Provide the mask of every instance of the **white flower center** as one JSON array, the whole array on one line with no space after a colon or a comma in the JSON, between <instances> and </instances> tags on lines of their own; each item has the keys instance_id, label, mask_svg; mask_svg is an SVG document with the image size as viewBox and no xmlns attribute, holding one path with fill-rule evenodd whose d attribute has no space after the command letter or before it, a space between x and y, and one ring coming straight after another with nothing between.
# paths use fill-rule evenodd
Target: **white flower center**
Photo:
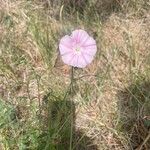
<instances>
[{"instance_id":1,"label":"white flower center","mask_svg":"<svg viewBox=\"0 0 150 150\"><path fill-rule=\"evenodd\" d=\"M80 47L76 47L76 51L79 52L80 51Z\"/></svg>"},{"instance_id":2,"label":"white flower center","mask_svg":"<svg viewBox=\"0 0 150 150\"><path fill-rule=\"evenodd\" d=\"M75 50L75 54L80 55L81 53L81 47L79 46L77 46L73 49Z\"/></svg>"},{"instance_id":3,"label":"white flower center","mask_svg":"<svg viewBox=\"0 0 150 150\"><path fill-rule=\"evenodd\" d=\"M78 46L74 49L78 52L80 51L80 47Z\"/></svg>"}]
</instances>

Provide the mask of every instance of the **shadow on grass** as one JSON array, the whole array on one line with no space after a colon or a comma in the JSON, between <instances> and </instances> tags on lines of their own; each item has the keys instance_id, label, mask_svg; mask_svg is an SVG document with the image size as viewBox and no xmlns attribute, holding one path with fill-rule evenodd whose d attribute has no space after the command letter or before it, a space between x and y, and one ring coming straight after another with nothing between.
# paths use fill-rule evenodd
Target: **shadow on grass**
<instances>
[{"instance_id":1,"label":"shadow on grass","mask_svg":"<svg viewBox=\"0 0 150 150\"><path fill-rule=\"evenodd\" d=\"M118 93L119 101L118 106L119 104L120 116L120 130L124 132L128 136L129 140L129 143L128 143L131 150L149 150L150 148L150 81L138 81L129 86L129 87Z\"/></svg>"},{"instance_id":2,"label":"shadow on grass","mask_svg":"<svg viewBox=\"0 0 150 150\"><path fill-rule=\"evenodd\" d=\"M46 95L46 103L47 107L42 114L42 116L44 124L41 125L41 134L39 138L39 143L38 150L97 150L97 146L92 143L92 140L83 133L75 130L75 106L73 102L64 100L59 100L59 98L58 97L54 97L53 102L51 98L48 98Z\"/></svg>"},{"instance_id":3,"label":"shadow on grass","mask_svg":"<svg viewBox=\"0 0 150 150\"><path fill-rule=\"evenodd\" d=\"M66 0L56 1L50 0L50 6L54 8L59 5L61 6L63 5L66 12L68 12L69 15L72 15L78 12L79 16L81 17L80 20L83 16L84 19L84 15L91 17L91 19L92 19L95 13L100 17L103 21L109 17L112 13L117 12L120 10L121 10L121 5L120 1L116 0L92 0L94 1L88 0Z\"/></svg>"}]
</instances>

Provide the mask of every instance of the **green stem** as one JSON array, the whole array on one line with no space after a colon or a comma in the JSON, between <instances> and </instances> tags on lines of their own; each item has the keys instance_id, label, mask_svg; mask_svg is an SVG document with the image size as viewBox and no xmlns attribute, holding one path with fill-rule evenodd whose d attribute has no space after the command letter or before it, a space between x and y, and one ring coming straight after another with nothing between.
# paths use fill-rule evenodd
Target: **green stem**
<instances>
[{"instance_id":1,"label":"green stem","mask_svg":"<svg viewBox=\"0 0 150 150\"><path fill-rule=\"evenodd\" d=\"M71 100L70 99L71 103L71 124L70 137L70 146L69 150L72 150L72 146L73 136L73 125L74 121L73 118L74 120L73 116L74 118L73 113L74 115L73 110L74 112L73 108L74 110L73 106L73 102L72 97L73 99L73 93L74 89L73 89L74 75L74 67L72 67L71 70L71 81L70 85L71 87L70 88Z\"/></svg>"},{"instance_id":2,"label":"green stem","mask_svg":"<svg viewBox=\"0 0 150 150\"><path fill-rule=\"evenodd\" d=\"M74 77L74 67L72 67L71 70L71 87L70 91L71 89L71 94L73 94L73 89L74 91L73 87Z\"/></svg>"}]
</instances>

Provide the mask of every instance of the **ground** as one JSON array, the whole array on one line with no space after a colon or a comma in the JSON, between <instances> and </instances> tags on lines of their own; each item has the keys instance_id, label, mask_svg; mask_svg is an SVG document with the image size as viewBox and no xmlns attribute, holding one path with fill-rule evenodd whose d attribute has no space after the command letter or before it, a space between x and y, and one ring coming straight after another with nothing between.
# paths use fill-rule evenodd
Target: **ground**
<instances>
[{"instance_id":1,"label":"ground","mask_svg":"<svg viewBox=\"0 0 150 150\"><path fill-rule=\"evenodd\" d=\"M0 11L0 113L0 150L71 150L150 150L150 47L150 0L141 0L137 1L133 0L98 0L76 0L72 1L68 0L57 1L47 0L1 0ZM74 68L73 92L69 90L70 88L71 67L64 64L59 55L58 45L61 37L76 29L85 29L96 41L98 50L94 61L84 69Z\"/></svg>"}]
</instances>

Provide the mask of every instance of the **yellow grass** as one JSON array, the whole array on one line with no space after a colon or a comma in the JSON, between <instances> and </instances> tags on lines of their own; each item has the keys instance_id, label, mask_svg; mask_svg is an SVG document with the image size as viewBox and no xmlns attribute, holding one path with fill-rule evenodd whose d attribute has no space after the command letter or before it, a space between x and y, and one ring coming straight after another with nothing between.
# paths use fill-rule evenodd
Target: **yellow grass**
<instances>
[{"instance_id":1,"label":"yellow grass","mask_svg":"<svg viewBox=\"0 0 150 150\"><path fill-rule=\"evenodd\" d=\"M0 149L4 150L11 149L19 150L28 149L34 150L39 149L56 150L67 150L71 149L84 150L150 150L150 133L149 129L150 125L150 47L150 17L149 13L150 4L149 0L130 0L125 1L119 0L105 1L87 0L75 0L73 4L68 0L57 1L39 0L35 1L19 0L1 0L0 9L0 109L1 113L0 118ZM58 46L60 38L77 28L81 28L85 30L96 39L98 50L95 60L89 66L84 69L75 69L75 78L77 79L75 85L75 93L72 97L68 96L66 100L63 99L70 83L70 67L63 64L58 51ZM72 133L76 138L72 141L70 137ZM73 122L73 131L69 128ZM53 121L53 114L55 119ZM72 119L72 113L74 114Z\"/></svg>"}]
</instances>

